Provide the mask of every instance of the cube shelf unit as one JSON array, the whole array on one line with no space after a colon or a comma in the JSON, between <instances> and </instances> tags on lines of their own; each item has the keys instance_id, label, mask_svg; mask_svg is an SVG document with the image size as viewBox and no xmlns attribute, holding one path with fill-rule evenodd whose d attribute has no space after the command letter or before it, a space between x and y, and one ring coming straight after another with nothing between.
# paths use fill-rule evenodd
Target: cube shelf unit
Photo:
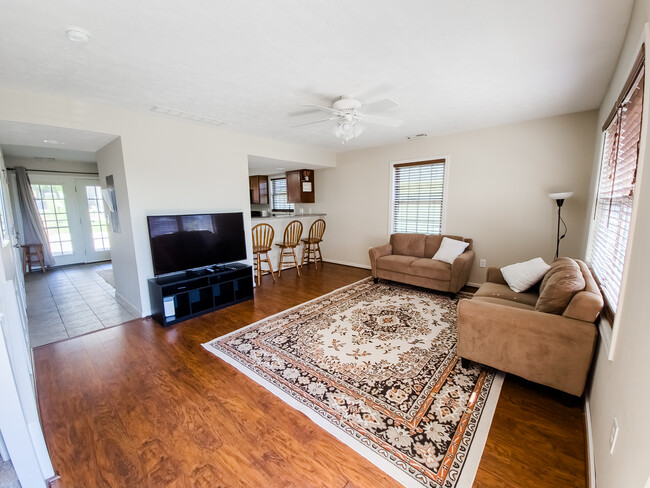
<instances>
[{"instance_id":1,"label":"cube shelf unit","mask_svg":"<svg viewBox=\"0 0 650 488\"><path fill-rule=\"evenodd\" d=\"M149 285L152 316L158 323L165 327L253 298L253 289L252 266L237 263L218 268L214 271L205 271L198 275L191 272L174 276L153 278L148 280ZM173 304L173 315L166 313L164 303L171 300Z\"/></svg>"}]
</instances>

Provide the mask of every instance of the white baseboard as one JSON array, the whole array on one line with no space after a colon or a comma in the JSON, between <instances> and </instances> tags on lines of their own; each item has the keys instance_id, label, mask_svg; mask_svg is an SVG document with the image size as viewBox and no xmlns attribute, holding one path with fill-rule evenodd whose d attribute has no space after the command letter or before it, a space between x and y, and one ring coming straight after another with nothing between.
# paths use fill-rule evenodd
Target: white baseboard
<instances>
[{"instance_id":1,"label":"white baseboard","mask_svg":"<svg viewBox=\"0 0 650 488\"><path fill-rule=\"evenodd\" d=\"M478 287L477 288L481 286L481 283L469 282L467 282L466 285L474 287Z\"/></svg>"},{"instance_id":2,"label":"white baseboard","mask_svg":"<svg viewBox=\"0 0 650 488\"><path fill-rule=\"evenodd\" d=\"M335 264L343 265L347 266L360 268L365 269L371 269L371 266L369 265L354 263L342 261L327 259L323 261Z\"/></svg>"},{"instance_id":3,"label":"white baseboard","mask_svg":"<svg viewBox=\"0 0 650 488\"><path fill-rule=\"evenodd\" d=\"M138 318L142 318L142 312L136 307L132 304L124 297L116 291L115 296L117 302L124 307L133 315Z\"/></svg>"},{"instance_id":4,"label":"white baseboard","mask_svg":"<svg viewBox=\"0 0 650 488\"><path fill-rule=\"evenodd\" d=\"M588 471L587 475L589 488L596 488L596 473L594 451L594 442L591 418L590 401L590 396L588 390L585 394L585 413L587 441L587 465Z\"/></svg>"}]
</instances>

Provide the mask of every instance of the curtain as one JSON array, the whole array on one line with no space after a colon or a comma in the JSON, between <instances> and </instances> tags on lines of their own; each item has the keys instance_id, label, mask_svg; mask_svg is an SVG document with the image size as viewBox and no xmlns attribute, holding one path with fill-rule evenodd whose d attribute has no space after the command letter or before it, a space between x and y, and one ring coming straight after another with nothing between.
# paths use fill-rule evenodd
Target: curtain
<instances>
[{"instance_id":1,"label":"curtain","mask_svg":"<svg viewBox=\"0 0 650 488\"><path fill-rule=\"evenodd\" d=\"M54 265L55 261L51 251L48 238L34 198L29 178L24 167L16 167L15 169L17 184L17 193L22 216L23 230L23 244L42 244L44 260L46 267L50 267Z\"/></svg>"}]
</instances>

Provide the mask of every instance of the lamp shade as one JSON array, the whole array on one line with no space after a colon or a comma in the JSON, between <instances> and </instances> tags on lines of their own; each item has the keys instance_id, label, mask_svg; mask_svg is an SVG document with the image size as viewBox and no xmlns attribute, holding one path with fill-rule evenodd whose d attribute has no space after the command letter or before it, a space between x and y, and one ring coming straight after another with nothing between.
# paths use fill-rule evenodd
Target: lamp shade
<instances>
[{"instance_id":1,"label":"lamp shade","mask_svg":"<svg viewBox=\"0 0 650 488\"><path fill-rule=\"evenodd\" d=\"M573 196L574 192L560 192L558 193L550 193L549 192L548 197L555 200L564 200L569 198Z\"/></svg>"}]
</instances>

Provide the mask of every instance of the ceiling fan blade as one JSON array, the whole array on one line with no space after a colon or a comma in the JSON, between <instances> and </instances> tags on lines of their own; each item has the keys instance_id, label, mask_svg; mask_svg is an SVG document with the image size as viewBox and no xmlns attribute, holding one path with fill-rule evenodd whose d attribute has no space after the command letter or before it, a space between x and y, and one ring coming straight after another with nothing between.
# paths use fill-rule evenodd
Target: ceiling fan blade
<instances>
[{"instance_id":1,"label":"ceiling fan blade","mask_svg":"<svg viewBox=\"0 0 650 488\"><path fill-rule=\"evenodd\" d=\"M340 112L339 111L332 108L319 105L315 104L301 104L304 106L310 107L314 107L319 110L325 111L338 114Z\"/></svg>"},{"instance_id":2,"label":"ceiling fan blade","mask_svg":"<svg viewBox=\"0 0 650 488\"><path fill-rule=\"evenodd\" d=\"M386 98L386 99L379 100L368 104L363 104L363 110L370 112L377 112L389 109L398 106L397 102L391 99Z\"/></svg>"},{"instance_id":3,"label":"ceiling fan blade","mask_svg":"<svg viewBox=\"0 0 650 488\"><path fill-rule=\"evenodd\" d=\"M296 125L289 126L292 128L295 128L310 125L333 120L335 120L339 117L331 117L327 118L314 121Z\"/></svg>"},{"instance_id":4,"label":"ceiling fan blade","mask_svg":"<svg viewBox=\"0 0 650 488\"><path fill-rule=\"evenodd\" d=\"M291 112L287 115L294 117L300 116L317 113L321 111L320 110L315 108L311 108L311 109L298 110L298 111Z\"/></svg>"},{"instance_id":5,"label":"ceiling fan blade","mask_svg":"<svg viewBox=\"0 0 650 488\"><path fill-rule=\"evenodd\" d=\"M361 100L367 100L377 98L382 95L390 91L394 88L393 83L385 82L378 85L376 85L366 90L361 93L355 93L355 98Z\"/></svg>"},{"instance_id":6,"label":"ceiling fan blade","mask_svg":"<svg viewBox=\"0 0 650 488\"><path fill-rule=\"evenodd\" d=\"M375 115L367 115L363 114L360 119L365 123L383 126L388 127L398 127L403 124L403 120L395 119L387 117Z\"/></svg>"}]
</instances>

